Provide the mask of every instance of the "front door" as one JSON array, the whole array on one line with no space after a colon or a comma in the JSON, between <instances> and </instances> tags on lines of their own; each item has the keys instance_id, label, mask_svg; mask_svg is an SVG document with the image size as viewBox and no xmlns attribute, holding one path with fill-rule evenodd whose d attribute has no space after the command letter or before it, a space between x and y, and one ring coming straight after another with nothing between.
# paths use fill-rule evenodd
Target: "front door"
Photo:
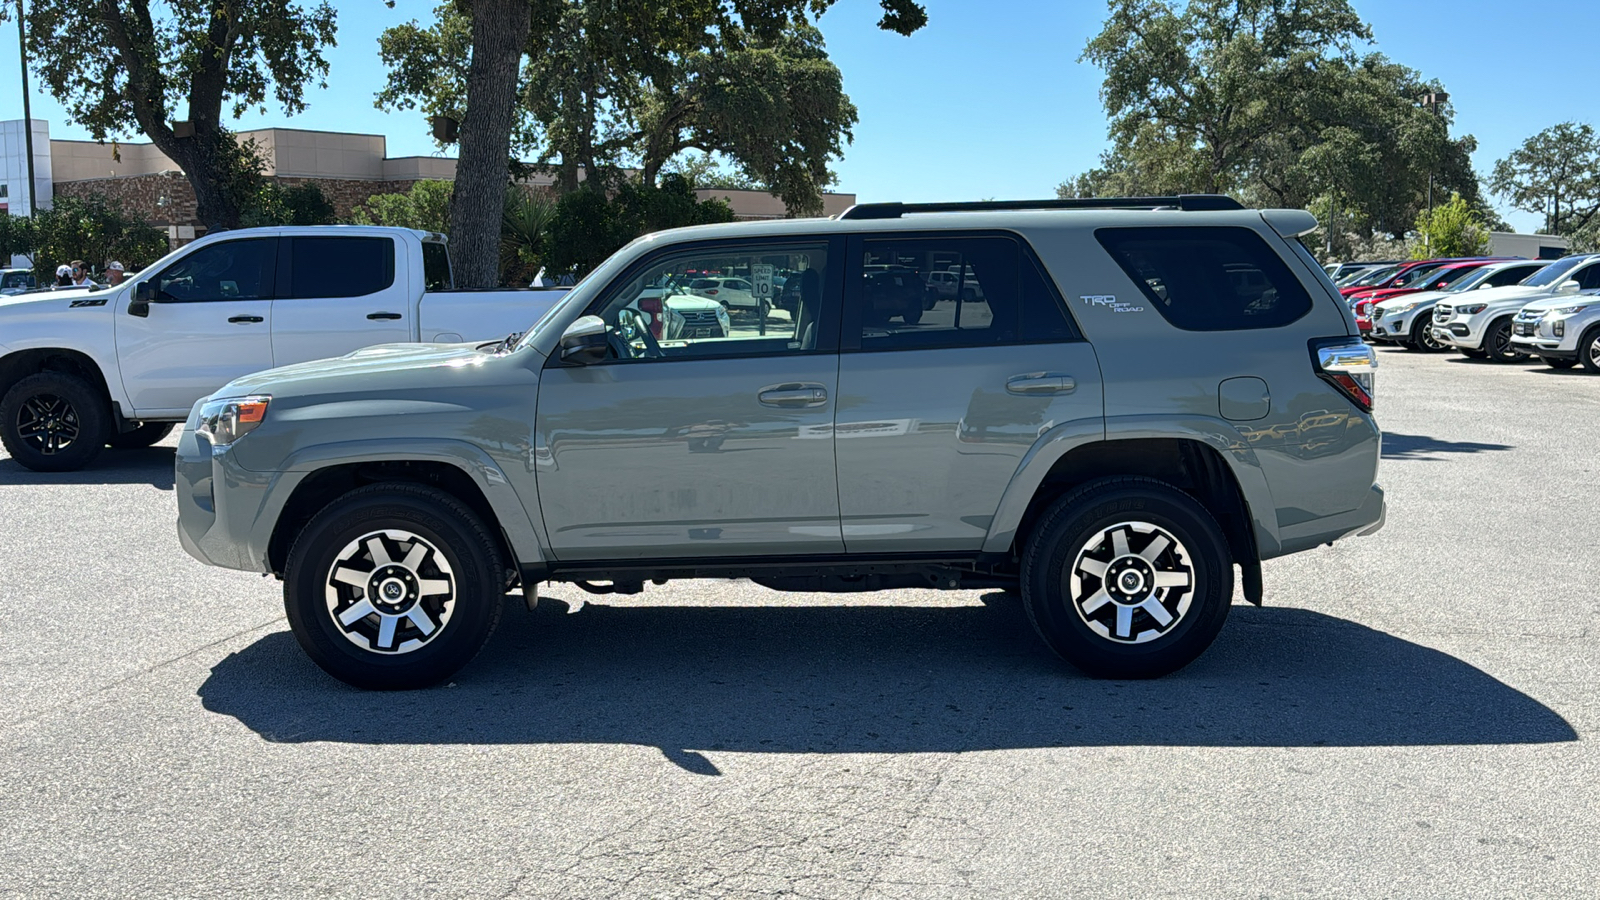
<instances>
[{"instance_id":1,"label":"front door","mask_svg":"<svg viewBox=\"0 0 1600 900\"><path fill-rule=\"evenodd\" d=\"M412 341L416 303L410 291L406 263L391 237L351 235L347 236L285 236L281 243L279 299L273 303L272 339L274 359L279 366L311 360L337 357L371 345Z\"/></svg>"},{"instance_id":2,"label":"front door","mask_svg":"<svg viewBox=\"0 0 1600 900\"><path fill-rule=\"evenodd\" d=\"M837 388L837 244L792 239L782 242L701 244L692 249L666 250L623 276L587 311L604 319L611 330L611 349L605 361L583 366L560 363L558 354L542 372L537 405L536 480L553 554L563 561L842 553L832 428ZM727 333L672 339L684 329L664 329L664 317L675 315L653 284L692 284L694 273L746 274L752 265L796 271L801 279L797 312L773 311L765 322L733 319Z\"/></svg>"},{"instance_id":3,"label":"front door","mask_svg":"<svg viewBox=\"0 0 1600 900\"><path fill-rule=\"evenodd\" d=\"M1093 432L1104 427L1100 369L1093 349L1079 334L1030 252L1013 235L920 235L859 237L851 241L841 351L838 417L835 428L843 539L850 553L977 551L983 544L1002 495L1030 449L1058 425ZM961 273L961 291L930 291L931 304L885 303L885 272L920 285L938 285L949 272Z\"/></svg>"},{"instance_id":4,"label":"front door","mask_svg":"<svg viewBox=\"0 0 1600 900\"><path fill-rule=\"evenodd\" d=\"M138 417L183 417L195 401L241 375L274 367L271 336L272 299L278 237L258 237L217 242L198 248L151 276L155 293L145 315L136 315L126 306L116 312L116 338L122 382Z\"/></svg>"}]
</instances>

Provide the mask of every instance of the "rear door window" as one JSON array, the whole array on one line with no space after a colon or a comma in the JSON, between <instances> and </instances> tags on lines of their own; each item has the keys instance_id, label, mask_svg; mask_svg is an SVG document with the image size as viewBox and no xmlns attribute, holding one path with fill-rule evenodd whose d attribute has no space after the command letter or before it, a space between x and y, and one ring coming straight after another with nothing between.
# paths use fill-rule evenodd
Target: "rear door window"
<instances>
[{"instance_id":1,"label":"rear door window","mask_svg":"<svg viewBox=\"0 0 1600 900\"><path fill-rule=\"evenodd\" d=\"M392 239L380 237L293 237L287 239L292 246L290 288L289 297L295 299L361 297L384 290L394 284L394 244Z\"/></svg>"},{"instance_id":2,"label":"rear door window","mask_svg":"<svg viewBox=\"0 0 1600 900\"><path fill-rule=\"evenodd\" d=\"M1194 331L1225 331L1281 327L1303 317L1312 307L1311 297L1279 255L1254 231L1245 227L1103 228L1096 232L1097 239L1154 307L1165 319L1178 328Z\"/></svg>"},{"instance_id":3,"label":"rear door window","mask_svg":"<svg viewBox=\"0 0 1600 900\"><path fill-rule=\"evenodd\" d=\"M422 245L422 250L425 284L425 290L430 291L448 290L454 286L447 245L436 241L425 241Z\"/></svg>"}]
</instances>

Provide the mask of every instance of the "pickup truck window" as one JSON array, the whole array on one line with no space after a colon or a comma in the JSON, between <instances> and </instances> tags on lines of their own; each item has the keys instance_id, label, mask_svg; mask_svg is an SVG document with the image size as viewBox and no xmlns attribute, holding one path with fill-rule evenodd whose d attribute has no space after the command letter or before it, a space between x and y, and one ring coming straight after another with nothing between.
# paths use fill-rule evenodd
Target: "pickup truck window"
<instances>
[{"instance_id":1,"label":"pickup truck window","mask_svg":"<svg viewBox=\"0 0 1600 900\"><path fill-rule=\"evenodd\" d=\"M155 279L157 295L162 302L210 302L230 300L272 299L277 245L277 238L257 238L221 242L203 247L179 259L158 274Z\"/></svg>"},{"instance_id":2,"label":"pickup truck window","mask_svg":"<svg viewBox=\"0 0 1600 900\"><path fill-rule=\"evenodd\" d=\"M447 245L440 242L428 241L422 243L422 251L426 292L448 290L454 286Z\"/></svg>"},{"instance_id":3,"label":"pickup truck window","mask_svg":"<svg viewBox=\"0 0 1600 900\"><path fill-rule=\"evenodd\" d=\"M379 292L393 285L395 246L392 239L380 237L293 237L287 239L291 245L289 298L297 299L359 297Z\"/></svg>"}]
</instances>

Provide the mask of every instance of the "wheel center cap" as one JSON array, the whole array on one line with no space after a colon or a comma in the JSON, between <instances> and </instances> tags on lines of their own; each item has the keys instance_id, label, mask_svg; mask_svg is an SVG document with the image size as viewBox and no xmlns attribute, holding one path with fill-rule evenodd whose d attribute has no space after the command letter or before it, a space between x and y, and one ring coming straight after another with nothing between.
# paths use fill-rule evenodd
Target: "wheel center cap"
<instances>
[{"instance_id":1,"label":"wheel center cap","mask_svg":"<svg viewBox=\"0 0 1600 900\"><path fill-rule=\"evenodd\" d=\"M379 609L386 613L399 613L409 608L416 599L415 585L417 580L411 572L400 566L385 566L374 572L369 583L368 596Z\"/></svg>"},{"instance_id":2,"label":"wheel center cap","mask_svg":"<svg viewBox=\"0 0 1600 900\"><path fill-rule=\"evenodd\" d=\"M1143 586L1144 580L1142 574L1137 571L1131 569L1124 572L1120 577L1120 585L1123 591L1128 594L1134 594L1140 592Z\"/></svg>"}]
</instances>

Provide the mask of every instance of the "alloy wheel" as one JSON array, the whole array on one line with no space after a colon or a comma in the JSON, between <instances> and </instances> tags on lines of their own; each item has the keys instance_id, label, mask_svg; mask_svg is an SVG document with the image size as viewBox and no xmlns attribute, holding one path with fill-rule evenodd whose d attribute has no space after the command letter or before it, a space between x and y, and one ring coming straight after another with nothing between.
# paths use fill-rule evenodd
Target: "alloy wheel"
<instances>
[{"instance_id":1,"label":"alloy wheel","mask_svg":"<svg viewBox=\"0 0 1600 900\"><path fill-rule=\"evenodd\" d=\"M1587 352L1591 370L1600 371L1600 333L1596 333L1590 340Z\"/></svg>"},{"instance_id":2,"label":"alloy wheel","mask_svg":"<svg viewBox=\"0 0 1600 900\"><path fill-rule=\"evenodd\" d=\"M366 534L348 543L334 558L325 581L326 610L341 635L364 651L396 656L416 650L434 640L447 626L455 610L456 580L448 561L435 545L414 533L396 528Z\"/></svg>"},{"instance_id":3,"label":"alloy wheel","mask_svg":"<svg viewBox=\"0 0 1600 900\"><path fill-rule=\"evenodd\" d=\"M1194 597L1195 571L1189 552L1173 534L1151 523L1132 521L1115 524L1094 534L1078 553L1070 569L1063 573L1063 589L1071 604L1087 626L1103 639L1122 644L1141 644L1161 637L1172 631L1188 613Z\"/></svg>"},{"instance_id":4,"label":"alloy wheel","mask_svg":"<svg viewBox=\"0 0 1600 900\"><path fill-rule=\"evenodd\" d=\"M66 449L79 437L81 424L77 410L66 398L50 394L35 394L24 401L17 410L17 433L27 445L44 455L52 456Z\"/></svg>"}]
</instances>

